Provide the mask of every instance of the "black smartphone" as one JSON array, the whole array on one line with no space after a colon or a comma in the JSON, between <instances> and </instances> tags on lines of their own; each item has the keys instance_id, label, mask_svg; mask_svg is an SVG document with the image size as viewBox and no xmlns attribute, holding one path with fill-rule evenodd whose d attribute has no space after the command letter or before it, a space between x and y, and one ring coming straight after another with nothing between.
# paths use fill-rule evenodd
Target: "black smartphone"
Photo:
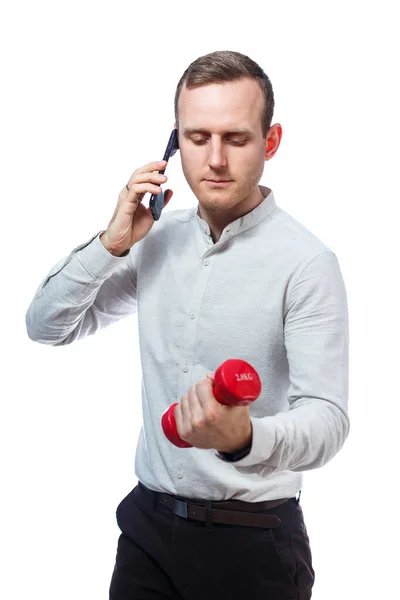
<instances>
[{"instance_id":1,"label":"black smartphone","mask_svg":"<svg viewBox=\"0 0 400 600\"><path fill-rule=\"evenodd\" d=\"M164 205L164 198L162 193L158 194L152 194L150 199L149 204L153 218L156 222L160 218ZM164 155L163 160L168 161L170 157L174 155L179 148L178 135L177 128L173 129L168 142ZM163 170L159 171L160 174L164 174L165 170L164 168Z\"/></svg>"}]
</instances>

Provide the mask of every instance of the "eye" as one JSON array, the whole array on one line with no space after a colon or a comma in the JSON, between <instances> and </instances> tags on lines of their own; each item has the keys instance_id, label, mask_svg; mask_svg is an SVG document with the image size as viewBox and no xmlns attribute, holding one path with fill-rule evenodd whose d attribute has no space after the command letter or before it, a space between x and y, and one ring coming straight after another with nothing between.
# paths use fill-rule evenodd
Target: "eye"
<instances>
[{"instance_id":1,"label":"eye","mask_svg":"<svg viewBox=\"0 0 400 600\"><path fill-rule=\"evenodd\" d=\"M242 146L246 144L247 140L230 139L226 140L232 145L237 146ZM197 139L192 138L191 141L196 145L204 145L208 140L208 138L195 138Z\"/></svg>"}]
</instances>

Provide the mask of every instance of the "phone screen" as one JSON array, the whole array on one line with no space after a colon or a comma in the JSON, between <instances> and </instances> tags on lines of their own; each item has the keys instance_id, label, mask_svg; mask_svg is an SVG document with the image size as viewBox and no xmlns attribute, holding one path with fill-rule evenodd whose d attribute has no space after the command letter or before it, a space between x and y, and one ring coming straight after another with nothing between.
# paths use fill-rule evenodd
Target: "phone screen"
<instances>
[{"instance_id":1,"label":"phone screen","mask_svg":"<svg viewBox=\"0 0 400 600\"><path fill-rule=\"evenodd\" d=\"M159 220L164 206L164 198L162 193L158 194L152 194L149 203L149 204L154 221ZM173 129L168 142L164 155L163 160L168 161L170 157L174 155L179 148L178 138L178 134L177 129ZM163 170L159 171L160 174L164 174L165 170L164 168Z\"/></svg>"}]
</instances>

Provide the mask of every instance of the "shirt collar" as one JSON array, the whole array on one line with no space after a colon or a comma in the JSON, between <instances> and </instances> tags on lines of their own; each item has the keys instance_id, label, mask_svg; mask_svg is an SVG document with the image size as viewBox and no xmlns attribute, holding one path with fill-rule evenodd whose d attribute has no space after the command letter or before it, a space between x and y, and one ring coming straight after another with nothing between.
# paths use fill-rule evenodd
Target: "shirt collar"
<instances>
[{"instance_id":1,"label":"shirt collar","mask_svg":"<svg viewBox=\"0 0 400 600\"><path fill-rule=\"evenodd\" d=\"M264 199L261 203L248 213L229 224L224 230L221 236L229 233L229 237L238 233L243 232L255 226L268 217L269 214L276 208L276 204L272 190L267 187L258 185ZM209 235L211 233L208 223L200 217L198 213L199 209L199 204L194 211L194 215L202 231Z\"/></svg>"}]
</instances>

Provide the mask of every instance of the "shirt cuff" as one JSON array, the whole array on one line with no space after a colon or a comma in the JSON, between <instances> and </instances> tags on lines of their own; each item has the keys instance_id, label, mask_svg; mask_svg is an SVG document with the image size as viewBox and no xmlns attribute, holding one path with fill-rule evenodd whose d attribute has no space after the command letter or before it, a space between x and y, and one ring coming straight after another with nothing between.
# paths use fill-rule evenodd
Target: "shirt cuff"
<instances>
[{"instance_id":1,"label":"shirt cuff","mask_svg":"<svg viewBox=\"0 0 400 600\"><path fill-rule=\"evenodd\" d=\"M218 451L216 455L222 461L242 467L251 466L264 462L271 456L275 446L275 429L273 425L273 417L259 418L251 417L252 427L253 432L251 450L246 456L236 461L227 461Z\"/></svg>"},{"instance_id":2,"label":"shirt cuff","mask_svg":"<svg viewBox=\"0 0 400 600\"><path fill-rule=\"evenodd\" d=\"M87 242L79 246L73 250L73 253L78 252L79 261L88 272L97 279L108 279L115 270L116 265L125 259L127 255L119 257L111 254L104 246L100 240L100 237L104 230L102 230L94 236Z\"/></svg>"}]
</instances>

